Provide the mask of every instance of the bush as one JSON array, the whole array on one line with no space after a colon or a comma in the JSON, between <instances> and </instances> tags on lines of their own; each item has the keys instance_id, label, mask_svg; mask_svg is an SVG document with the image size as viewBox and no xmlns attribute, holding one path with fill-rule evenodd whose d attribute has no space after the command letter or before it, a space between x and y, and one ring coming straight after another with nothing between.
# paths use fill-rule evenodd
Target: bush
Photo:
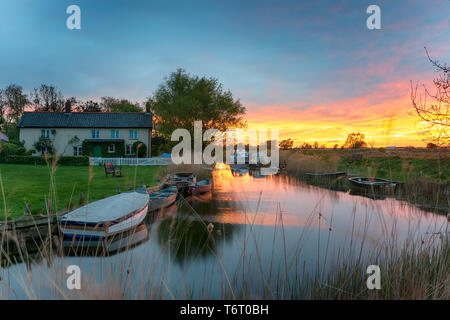
<instances>
[{"instance_id":1,"label":"bush","mask_svg":"<svg viewBox=\"0 0 450 320\"><path fill-rule=\"evenodd\" d=\"M10 155L5 160L6 163L17 164L26 164L47 165L47 161L52 164L52 157L48 157L46 162L45 157L41 156L34 156L14 155ZM70 166L89 166L89 157L83 156L65 156L59 158L57 164L61 165Z\"/></svg>"},{"instance_id":2,"label":"bush","mask_svg":"<svg viewBox=\"0 0 450 320\"><path fill-rule=\"evenodd\" d=\"M132 147L133 149L134 154L136 154L138 158L143 158L147 156L147 147L144 143L140 141L135 141L137 142L134 142Z\"/></svg>"},{"instance_id":3,"label":"bush","mask_svg":"<svg viewBox=\"0 0 450 320\"><path fill-rule=\"evenodd\" d=\"M22 155L25 153L26 149L23 147L13 143L8 143L2 142L0 145L0 160L3 161L8 157L14 155Z\"/></svg>"}]
</instances>

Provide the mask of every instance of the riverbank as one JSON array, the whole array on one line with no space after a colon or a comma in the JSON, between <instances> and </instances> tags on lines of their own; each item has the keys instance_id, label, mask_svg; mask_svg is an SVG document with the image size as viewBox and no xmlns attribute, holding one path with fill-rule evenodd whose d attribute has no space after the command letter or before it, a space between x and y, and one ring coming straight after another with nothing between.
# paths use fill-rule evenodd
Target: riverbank
<instances>
[{"instance_id":1,"label":"riverbank","mask_svg":"<svg viewBox=\"0 0 450 320\"><path fill-rule=\"evenodd\" d=\"M398 150L371 149L357 150L331 150L297 150L281 151L280 156L280 161L287 161L286 173L292 176L303 178L307 172L323 172L346 171L349 175L367 177L375 177L404 182L404 186L394 195L397 199L407 201L422 208L438 210L445 213L450 206L450 154L447 149L438 151L425 149L413 150L404 149ZM349 186L344 181L339 182L344 191Z\"/></svg>"},{"instance_id":2,"label":"riverbank","mask_svg":"<svg viewBox=\"0 0 450 320\"><path fill-rule=\"evenodd\" d=\"M9 220L23 216L28 205L29 211L34 215L46 214L47 212L54 213L64 210L76 208L86 203L101 199L115 194L119 191L126 191L141 185L152 186L157 184L158 166L122 166L122 177L105 176L104 166L59 166L0 164L0 174L3 194L0 198L0 221L5 219L5 209Z\"/></svg>"}]
</instances>

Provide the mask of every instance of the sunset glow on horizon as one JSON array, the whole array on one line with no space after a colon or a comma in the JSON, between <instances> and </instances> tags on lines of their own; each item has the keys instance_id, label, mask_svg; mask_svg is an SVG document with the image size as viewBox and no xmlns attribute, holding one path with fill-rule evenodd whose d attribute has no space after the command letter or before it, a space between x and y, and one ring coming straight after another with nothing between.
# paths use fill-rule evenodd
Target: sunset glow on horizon
<instances>
[{"instance_id":1,"label":"sunset glow on horizon","mask_svg":"<svg viewBox=\"0 0 450 320\"><path fill-rule=\"evenodd\" d=\"M21 85L27 94L42 84L53 84L67 97L98 101L105 96L128 99L143 104L171 72L183 67L188 74L215 78L247 108L245 118L250 129L279 128L280 139L292 138L296 145L317 142L328 147L341 146L350 132L361 132L375 147L394 146L424 146L417 117L413 116L410 95L411 86L426 84L428 89L433 89L432 81L437 76L426 55L425 46L432 58L443 63L450 63L450 2L446 0L408 1L365 0L319 1L246 2L236 1L215 2L199 0L195 6L189 1L166 3L146 1L123 2L77 1L81 9L82 30L68 30L65 25L66 9L70 1L41 2L25 0L0 2L0 36L4 39L0 53L0 89L12 83ZM367 9L373 3L381 8L381 30L369 30L366 25Z\"/></svg>"}]
</instances>

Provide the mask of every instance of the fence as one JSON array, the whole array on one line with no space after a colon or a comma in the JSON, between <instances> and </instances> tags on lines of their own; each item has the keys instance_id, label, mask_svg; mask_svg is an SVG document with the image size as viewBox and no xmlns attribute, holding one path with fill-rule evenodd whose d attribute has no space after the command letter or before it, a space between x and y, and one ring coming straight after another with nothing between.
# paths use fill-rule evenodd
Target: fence
<instances>
[{"instance_id":1,"label":"fence","mask_svg":"<svg viewBox=\"0 0 450 320\"><path fill-rule=\"evenodd\" d=\"M171 158L160 158L156 157L152 158L104 158L90 157L89 159L90 165L102 165L106 163L112 163L113 165L132 166L136 166L136 165L140 166L163 165L172 165Z\"/></svg>"}]
</instances>

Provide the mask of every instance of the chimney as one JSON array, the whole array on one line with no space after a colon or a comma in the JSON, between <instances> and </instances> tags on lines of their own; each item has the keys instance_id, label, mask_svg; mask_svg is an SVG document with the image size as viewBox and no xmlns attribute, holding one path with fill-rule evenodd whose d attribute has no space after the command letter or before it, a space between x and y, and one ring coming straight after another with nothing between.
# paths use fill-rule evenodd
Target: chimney
<instances>
[{"instance_id":1,"label":"chimney","mask_svg":"<svg viewBox=\"0 0 450 320\"><path fill-rule=\"evenodd\" d=\"M71 102L68 98L68 100L66 100L65 105L65 113L71 113Z\"/></svg>"}]
</instances>

